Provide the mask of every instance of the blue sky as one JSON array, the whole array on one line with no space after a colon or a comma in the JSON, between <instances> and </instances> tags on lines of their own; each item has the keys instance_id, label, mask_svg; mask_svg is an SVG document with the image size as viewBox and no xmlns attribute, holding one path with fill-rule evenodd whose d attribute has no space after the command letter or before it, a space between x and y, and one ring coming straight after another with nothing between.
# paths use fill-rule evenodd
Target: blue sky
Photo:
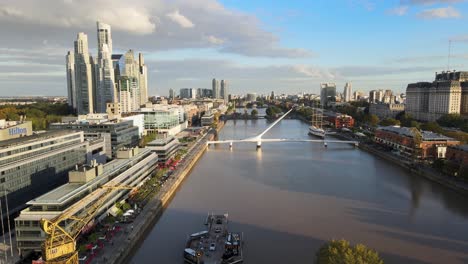
<instances>
[{"instance_id":1,"label":"blue sky","mask_svg":"<svg viewBox=\"0 0 468 264\"><path fill-rule=\"evenodd\" d=\"M131 48L145 55L149 71L150 95L167 95L170 88L177 89L187 87L210 87L212 77L229 80L231 93L240 94L248 92L268 93L274 90L278 93L318 93L319 82L336 82L339 88L352 81L354 90L390 89L403 93L408 82L433 80L434 72L447 69L448 40L452 40L451 69L468 70L468 30L467 26L468 2L463 0L403 0L399 1L369 0L316 1L164 0L145 1L79 0L2 0L0 4L0 51L0 95L66 95L65 53L72 48L78 31L88 34L91 55L96 56L95 21L99 20L112 26L114 53L121 53Z\"/></svg>"}]
</instances>

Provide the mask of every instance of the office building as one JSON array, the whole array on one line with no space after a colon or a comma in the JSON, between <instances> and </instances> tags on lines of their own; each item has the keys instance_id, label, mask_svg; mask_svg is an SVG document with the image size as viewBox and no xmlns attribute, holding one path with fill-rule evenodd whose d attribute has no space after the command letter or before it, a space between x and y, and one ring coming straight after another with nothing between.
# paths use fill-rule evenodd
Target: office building
<instances>
[{"instance_id":1,"label":"office building","mask_svg":"<svg viewBox=\"0 0 468 264\"><path fill-rule=\"evenodd\" d=\"M23 208L24 204L31 199L44 193L62 184L66 183L68 171L74 168L76 164L84 164L86 161L86 152L90 142L85 142L83 132L59 131L53 131L35 135L1 141L0 146L0 190L6 189L8 193L9 211L13 214ZM2 190L0 197L5 196Z\"/></svg>"},{"instance_id":2,"label":"office building","mask_svg":"<svg viewBox=\"0 0 468 264\"><path fill-rule=\"evenodd\" d=\"M197 98L197 89L191 88L184 88L180 89L180 98L183 99L193 99Z\"/></svg>"},{"instance_id":3,"label":"office building","mask_svg":"<svg viewBox=\"0 0 468 264\"><path fill-rule=\"evenodd\" d=\"M229 96L228 86L228 82L225 80L221 80L221 81L220 98L224 100L225 104L226 103L229 101L228 94Z\"/></svg>"},{"instance_id":4,"label":"office building","mask_svg":"<svg viewBox=\"0 0 468 264\"><path fill-rule=\"evenodd\" d=\"M405 111L405 105L403 104L391 103L370 103L369 108L369 114L373 114L380 118L378 119L394 118L400 113L404 111Z\"/></svg>"},{"instance_id":5,"label":"office building","mask_svg":"<svg viewBox=\"0 0 468 264\"><path fill-rule=\"evenodd\" d=\"M95 112L100 113L106 113L106 104L116 102L118 101L115 82L113 65L111 56L112 54L112 46L111 29L110 25L99 22L97 22L98 50L98 55L95 67L96 85L95 108Z\"/></svg>"},{"instance_id":6,"label":"office building","mask_svg":"<svg viewBox=\"0 0 468 264\"><path fill-rule=\"evenodd\" d=\"M185 115L184 107L179 105L157 105L147 104L147 106L140 109L137 113L144 115L144 124L146 133L154 133L166 135L170 136L175 135L187 127L187 123Z\"/></svg>"},{"instance_id":7,"label":"office building","mask_svg":"<svg viewBox=\"0 0 468 264\"><path fill-rule=\"evenodd\" d=\"M85 33L79 32L76 40L74 43L74 53L68 52L66 58L67 91L68 93L68 105L72 107L78 114L83 114L92 113L94 110L94 71L93 67L94 63L93 59L88 50L88 39Z\"/></svg>"},{"instance_id":8,"label":"office building","mask_svg":"<svg viewBox=\"0 0 468 264\"><path fill-rule=\"evenodd\" d=\"M412 83L407 86L406 95L406 112L416 119L424 121L434 121L447 114L460 114L464 116L468 115L468 72L464 71L454 72L450 71L448 72L436 73L434 82L424 82Z\"/></svg>"},{"instance_id":9,"label":"office building","mask_svg":"<svg viewBox=\"0 0 468 264\"><path fill-rule=\"evenodd\" d=\"M213 97L213 90L211 89L202 88L198 88L197 91L197 98L209 98Z\"/></svg>"},{"instance_id":10,"label":"office building","mask_svg":"<svg viewBox=\"0 0 468 264\"><path fill-rule=\"evenodd\" d=\"M369 93L369 102L372 103L376 103L383 102L384 92L383 90L371 90Z\"/></svg>"},{"instance_id":11,"label":"office building","mask_svg":"<svg viewBox=\"0 0 468 264\"><path fill-rule=\"evenodd\" d=\"M59 130L68 129L72 130L83 131L86 133L109 133L111 137L112 154L115 156L117 150L126 147L133 147L138 145L139 141L139 128L133 125L133 120L110 119L107 114L90 114L71 119L65 119L60 123L51 123L48 127L52 130Z\"/></svg>"},{"instance_id":12,"label":"office building","mask_svg":"<svg viewBox=\"0 0 468 264\"><path fill-rule=\"evenodd\" d=\"M146 147L147 148L156 153L158 157L158 162L163 164L172 159L179 149L180 145L179 140L172 136L170 136L165 138L159 139L157 139L148 143Z\"/></svg>"},{"instance_id":13,"label":"office building","mask_svg":"<svg viewBox=\"0 0 468 264\"><path fill-rule=\"evenodd\" d=\"M79 166L68 174L68 183L57 188L41 196L32 198L26 203L29 207L21 211L20 215L15 220L15 225L17 246L20 254L25 255L31 251L39 252L46 235L40 227L40 220L44 218L49 220L65 212L73 206L75 210L84 211L90 204L82 201L95 201L105 192L110 190L113 194L106 201L98 211L96 219L99 221L109 214L113 213L115 208L114 205L129 196L130 190L113 190L106 188L98 188L102 186L136 186L145 180L155 172L157 161L157 155L148 149L143 149L133 148L119 151L116 159L104 165L93 163L89 166ZM63 222L65 230L72 222L72 220Z\"/></svg>"},{"instance_id":14,"label":"office building","mask_svg":"<svg viewBox=\"0 0 468 264\"><path fill-rule=\"evenodd\" d=\"M257 99L257 94L255 93L247 93L246 97L246 101L249 102L255 102Z\"/></svg>"},{"instance_id":15,"label":"office building","mask_svg":"<svg viewBox=\"0 0 468 264\"><path fill-rule=\"evenodd\" d=\"M139 106L141 106L148 102L148 79L147 67L144 61L143 54L139 52L138 57L138 76L139 80L140 96L139 95L140 101Z\"/></svg>"},{"instance_id":16,"label":"office building","mask_svg":"<svg viewBox=\"0 0 468 264\"><path fill-rule=\"evenodd\" d=\"M175 97L175 93L174 89L170 88L169 91L169 99L174 99Z\"/></svg>"},{"instance_id":17,"label":"office building","mask_svg":"<svg viewBox=\"0 0 468 264\"><path fill-rule=\"evenodd\" d=\"M216 99L220 98L220 86L219 81L214 78L212 81L212 96L215 100Z\"/></svg>"},{"instance_id":18,"label":"office building","mask_svg":"<svg viewBox=\"0 0 468 264\"><path fill-rule=\"evenodd\" d=\"M320 102L322 107L326 107L330 102L335 102L336 100L336 84L334 83L321 83L320 86L321 90L320 97Z\"/></svg>"},{"instance_id":19,"label":"office building","mask_svg":"<svg viewBox=\"0 0 468 264\"><path fill-rule=\"evenodd\" d=\"M204 126L211 126L214 122L215 119L213 111L208 111L210 112L206 112L201 118L201 125Z\"/></svg>"},{"instance_id":20,"label":"office building","mask_svg":"<svg viewBox=\"0 0 468 264\"><path fill-rule=\"evenodd\" d=\"M32 126L32 122L30 121L7 121L4 119L0 119L0 141L17 138L22 137L29 136L33 134Z\"/></svg>"},{"instance_id":21,"label":"office building","mask_svg":"<svg viewBox=\"0 0 468 264\"><path fill-rule=\"evenodd\" d=\"M343 94L344 100L344 102L348 102L352 101L352 84L348 82L345 85Z\"/></svg>"}]
</instances>

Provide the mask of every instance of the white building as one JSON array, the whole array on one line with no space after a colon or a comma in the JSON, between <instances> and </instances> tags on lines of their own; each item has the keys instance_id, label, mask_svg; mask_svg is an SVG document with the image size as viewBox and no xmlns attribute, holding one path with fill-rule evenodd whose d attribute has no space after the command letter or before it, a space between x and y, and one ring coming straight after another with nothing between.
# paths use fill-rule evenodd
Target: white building
<instances>
[{"instance_id":1,"label":"white building","mask_svg":"<svg viewBox=\"0 0 468 264\"><path fill-rule=\"evenodd\" d=\"M97 62L95 67L96 85L95 111L101 113L106 113L106 104L108 103L117 102L118 98L116 90L113 65L111 57L112 53L112 46L111 29L110 25L99 22L97 22L98 50Z\"/></svg>"},{"instance_id":2,"label":"white building","mask_svg":"<svg viewBox=\"0 0 468 264\"><path fill-rule=\"evenodd\" d=\"M228 95L229 95L228 86L228 82L225 80L221 80L221 81L220 98L224 100L226 104L229 100Z\"/></svg>"},{"instance_id":3,"label":"white building","mask_svg":"<svg viewBox=\"0 0 468 264\"><path fill-rule=\"evenodd\" d=\"M348 82L345 85L343 94L344 98L345 103L346 102L348 102L352 101L352 84Z\"/></svg>"},{"instance_id":4,"label":"white building","mask_svg":"<svg viewBox=\"0 0 468 264\"><path fill-rule=\"evenodd\" d=\"M212 95L214 99L220 98L220 86L219 81L214 78L212 81Z\"/></svg>"}]
</instances>

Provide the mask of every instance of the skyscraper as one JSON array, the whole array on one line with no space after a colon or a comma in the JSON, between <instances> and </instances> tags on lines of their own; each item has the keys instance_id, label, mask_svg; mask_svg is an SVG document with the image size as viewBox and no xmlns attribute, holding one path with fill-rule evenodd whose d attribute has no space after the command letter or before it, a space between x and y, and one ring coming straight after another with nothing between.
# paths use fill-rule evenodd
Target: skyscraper
<instances>
[{"instance_id":1,"label":"skyscraper","mask_svg":"<svg viewBox=\"0 0 468 264\"><path fill-rule=\"evenodd\" d=\"M220 98L224 100L227 104L228 100L228 82L224 80L221 80L221 81Z\"/></svg>"},{"instance_id":2,"label":"skyscraper","mask_svg":"<svg viewBox=\"0 0 468 264\"><path fill-rule=\"evenodd\" d=\"M66 56L66 64L67 84L67 89L68 99L67 101L68 105L72 107L75 112L76 110L77 104L76 100L75 77L75 64L74 53L73 53L69 51Z\"/></svg>"},{"instance_id":3,"label":"skyscraper","mask_svg":"<svg viewBox=\"0 0 468 264\"><path fill-rule=\"evenodd\" d=\"M99 113L106 113L106 103L112 103L117 102L117 96L114 75L114 71L111 56L112 52L112 48L111 29L110 25L105 24L98 21L97 24L98 50L98 54L97 63L95 67L96 81L96 86L95 111Z\"/></svg>"},{"instance_id":4,"label":"skyscraper","mask_svg":"<svg viewBox=\"0 0 468 264\"><path fill-rule=\"evenodd\" d=\"M322 107L326 107L329 102L332 102L336 100L336 84L334 83L320 83L321 87L320 102Z\"/></svg>"},{"instance_id":5,"label":"skyscraper","mask_svg":"<svg viewBox=\"0 0 468 264\"><path fill-rule=\"evenodd\" d=\"M143 54L139 53L138 63L139 77L140 98L140 105L144 105L148 100L148 91L147 82L148 84L147 77L147 67L145 63L144 62Z\"/></svg>"},{"instance_id":6,"label":"skyscraper","mask_svg":"<svg viewBox=\"0 0 468 264\"><path fill-rule=\"evenodd\" d=\"M212 81L213 98L215 99L220 98L220 92L219 81L214 78Z\"/></svg>"},{"instance_id":7,"label":"skyscraper","mask_svg":"<svg viewBox=\"0 0 468 264\"><path fill-rule=\"evenodd\" d=\"M77 36L77 39L74 43L74 54L69 53L67 56L67 83L69 94L69 101L76 110L77 114L84 114L93 113L94 108L93 105L94 98L93 97L94 86L93 65L93 60L88 51L88 39L85 33L80 32Z\"/></svg>"},{"instance_id":8,"label":"skyscraper","mask_svg":"<svg viewBox=\"0 0 468 264\"><path fill-rule=\"evenodd\" d=\"M348 82L345 84L344 91L344 101L346 102L350 102L352 97L352 84Z\"/></svg>"},{"instance_id":9,"label":"skyscraper","mask_svg":"<svg viewBox=\"0 0 468 264\"><path fill-rule=\"evenodd\" d=\"M174 99L175 97L175 93L174 89L170 88L169 91L169 97L170 99Z\"/></svg>"}]
</instances>

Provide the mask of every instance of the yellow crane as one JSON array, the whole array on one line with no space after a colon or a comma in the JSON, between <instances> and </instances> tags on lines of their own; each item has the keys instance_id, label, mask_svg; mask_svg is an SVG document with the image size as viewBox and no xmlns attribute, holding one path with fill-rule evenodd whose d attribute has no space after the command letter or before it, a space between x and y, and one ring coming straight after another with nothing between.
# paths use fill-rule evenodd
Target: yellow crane
<instances>
[{"instance_id":1,"label":"yellow crane","mask_svg":"<svg viewBox=\"0 0 468 264\"><path fill-rule=\"evenodd\" d=\"M113 195L115 190L127 190L136 188L129 186L104 186L94 191L83 199L76 203L54 218L50 220L45 219L41 219L41 227L47 235L46 239L42 246L42 256L45 262L49 264L78 264L78 253L76 249L76 240L82 230L96 215L102 205L106 203L111 195Z\"/></svg>"}]
</instances>

